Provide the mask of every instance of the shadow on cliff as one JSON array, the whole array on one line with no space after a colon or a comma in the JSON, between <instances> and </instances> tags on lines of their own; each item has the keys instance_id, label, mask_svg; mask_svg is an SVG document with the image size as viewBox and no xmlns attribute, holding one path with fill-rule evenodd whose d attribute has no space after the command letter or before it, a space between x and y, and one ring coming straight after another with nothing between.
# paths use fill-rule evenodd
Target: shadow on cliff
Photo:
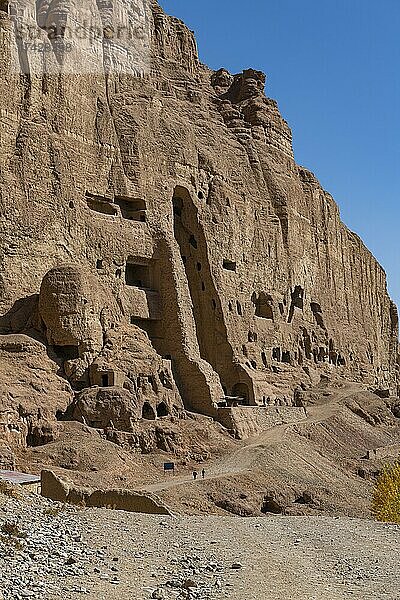
<instances>
[{"instance_id":1,"label":"shadow on cliff","mask_svg":"<svg viewBox=\"0 0 400 600\"><path fill-rule=\"evenodd\" d=\"M38 308L39 294L33 294L33 295L18 299L6 314L0 316L0 335L21 334L26 335L46 345L46 342L39 314Z\"/></svg>"}]
</instances>

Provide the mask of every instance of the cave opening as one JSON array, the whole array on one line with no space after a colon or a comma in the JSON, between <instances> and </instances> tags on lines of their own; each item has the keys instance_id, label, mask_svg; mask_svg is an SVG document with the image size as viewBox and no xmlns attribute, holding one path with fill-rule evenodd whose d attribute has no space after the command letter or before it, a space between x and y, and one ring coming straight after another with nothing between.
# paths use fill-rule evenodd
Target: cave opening
<instances>
[{"instance_id":1,"label":"cave opening","mask_svg":"<svg viewBox=\"0 0 400 600\"><path fill-rule=\"evenodd\" d=\"M156 415L154 410L150 403L146 401L143 405L142 410L142 418L146 420L154 420L156 419Z\"/></svg>"},{"instance_id":2,"label":"cave opening","mask_svg":"<svg viewBox=\"0 0 400 600\"><path fill-rule=\"evenodd\" d=\"M273 311L273 300L271 296L262 292L259 295L254 292L252 296L252 301L255 308L255 316L259 317L264 319L273 320L274 316Z\"/></svg>"},{"instance_id":3,"label":"cave opening","mask_svg":"<svg viewBox=\"0 0 400 600\"><path fill-rule=\"evenodd\" d=\"M126 285L133 287L137 287L145 289L151 289L151 279L150 268L148 264L141 263L135 262L131 259L128 259L125 269L125 279Z\"/></svg>"},{"instance_id":4,"label":"cave opening","mask_svg":"<svg viewBox=\"0 0 400 600\"><path fill-rule=\"evenodd\" d=\"M122 197L116 197L115 202L120 208L122 217L128 220L142 222L146 222L146 212L147 208L146 203L143 199L134 199Z\"/></svg>"},{"instance_id":5,"label":"cave opening","mask_svg":"<svg viewBox=\"0 0 400 600\"><path fill-rule=\"evenodd\" d=\"M223 269L226 270L234 272L236 272L237 267L236 262L230 260L224 259L223 262Z\"/></svg>"},{"instance_id":6,"label":"cave opening","mask_svg":"<svg viewBox=\"0 0 400 600\"><path fill-rule=\"evenodd\" d=\"M79 358L79 347L72 345L68 345L62 346L56 345L52 347L57 357L65 361L70 360L74 360Z\"/></svg>"},{"instance_id":7,"label":"cave opening","mask_svg":"<svg viewBox=\"0 0 400 600\"><path fill-rule=\"evenodd\" d=\"M160 402L162 403L158 404L156 409L157 413L157 417L161 418L163 417L167 417L169 414L168 408L165 402Z\"/></svg>"},{"instance_id":8,"label":"cave opening","mask_svg":"<svg viewBox=\"0 0 400 600\"><path fill-rule=\"evenodd\" d=\"M233 396L238 398L241 405L248 406L250 405L249 394L249 389L246 383L238 383L236 384L235 384L232 390L232 394Z\"/></svg>"}]
</instances>

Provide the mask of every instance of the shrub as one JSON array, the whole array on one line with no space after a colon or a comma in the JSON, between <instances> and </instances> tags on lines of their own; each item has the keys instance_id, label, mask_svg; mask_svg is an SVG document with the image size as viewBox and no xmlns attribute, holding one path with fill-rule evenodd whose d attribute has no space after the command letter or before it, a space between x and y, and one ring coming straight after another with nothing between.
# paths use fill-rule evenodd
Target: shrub
<instances>
[{"instance_id":1,"label":"shrub","mask_svg":"<svg viewBox=\"0 0 400 600\"><path fill-rule=\"evenodd\" d=\"M378 478L373 491L372 508L372 513L377 520L385 522L400 523L400 462L396 462L394 465L386 465Z\"/></svg>"}]
</instances>

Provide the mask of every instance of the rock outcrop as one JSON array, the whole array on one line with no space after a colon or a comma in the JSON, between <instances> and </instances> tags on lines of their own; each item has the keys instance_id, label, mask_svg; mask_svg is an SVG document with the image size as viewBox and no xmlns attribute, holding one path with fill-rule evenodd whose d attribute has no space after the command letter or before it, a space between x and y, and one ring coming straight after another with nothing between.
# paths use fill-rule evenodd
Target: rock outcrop
<instances>
[{"instance_id":1,"label":"rock outcrop","mask_svg":"<svg viewBox=\"0 0 400 600\"><path fill-rule=\"evenodd\" d=\"M155 495L138 492L134 492L130 490L94 490L90 488L75 488L71 482L60 478L51 471L44 471L41 474L41 492L44 497L60 502L73 504L90 507L101 507L140 513L166 515L172 515L167 506Z\"/></svg>"},{"instance_id":2,"label":"rock outcrop","mask_svg":"<svg viewBox=\"0 0 400 600\"><path fill-rule=\"evenodd\" d=\"M101 74L36 74L34 53L17 45L12 15L0 11L0 212L0 354L11 367L4 370L2 407L16 416L19 428L29 427L34 439L51 436L44 424L59 412L81 417L100 427L119 422L122 431L129 430L129 421L151 415L177 414L184 408L218 418L219 407L232 403L258 406L296 404L293 390L332 375L398 393L398 311L387 294L385 273L360 239L341 222L338 207L311 172L295 163L290 128L280 114L276 102L265 96L266 75L252 68L234 76L224 69L213 72L199 62L194 36L180 20L165 15L155 0L151 4L151 71L140 76L120 76L103 57ZM29 391L30 404L37 402L40 412L27 420L8 391L20 383L20 369L36 377L38 355L52 393L64 386L57 403ZM100 23L106 18L104 4L87 1ZM17 55L29 73L20 77L10 66ZM53 46L54 60L60 64L61 45ZM45 29L44 1L37 16ZM27 432L17 436L12 428L12 435L26 443ZM16 340L27 349L14 351Z\"/></svg>"},{"instance_id":3,"label":"rock outcrop","mask_svg":"<svg viewBox=\"0 0 400 600\"><path fill-rule=\"evenodd\" d=\"M73 397L72 391L68 383L58 375L58 365L48 357L45 346L39 342L25 335L0 335L0 463L7 465L14 463L9 454L14 449L23 449L28 446L40 446L57 438L57 429L56 416L66 410Z\"/></svg>"}]
</instances>

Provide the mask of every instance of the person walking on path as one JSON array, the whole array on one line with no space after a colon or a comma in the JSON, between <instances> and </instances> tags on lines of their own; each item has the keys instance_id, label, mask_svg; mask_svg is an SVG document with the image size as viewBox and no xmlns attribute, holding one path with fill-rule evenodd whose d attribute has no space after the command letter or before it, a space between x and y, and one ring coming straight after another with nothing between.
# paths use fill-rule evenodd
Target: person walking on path
<instances>
[{"instance_id":1,"label":"person walking on path","mask_svg":"<svg viewBox=\"0 0 400 600\"><path fill-rule=\"evenodd\" d=\"M193 472L193 480L196 480L198 475L197 471L195 469Z\"/></svg>"},{"instance_id":2,"label":"person walking on path","mask_svg":"<svg viewBox=\"0 0 400 600\"><path fill-rule=\"evenodd\" d=\"M202 479L205 479L205 469L203 468L201 472L202 476Z\"/></svg>"}]
</instances>

